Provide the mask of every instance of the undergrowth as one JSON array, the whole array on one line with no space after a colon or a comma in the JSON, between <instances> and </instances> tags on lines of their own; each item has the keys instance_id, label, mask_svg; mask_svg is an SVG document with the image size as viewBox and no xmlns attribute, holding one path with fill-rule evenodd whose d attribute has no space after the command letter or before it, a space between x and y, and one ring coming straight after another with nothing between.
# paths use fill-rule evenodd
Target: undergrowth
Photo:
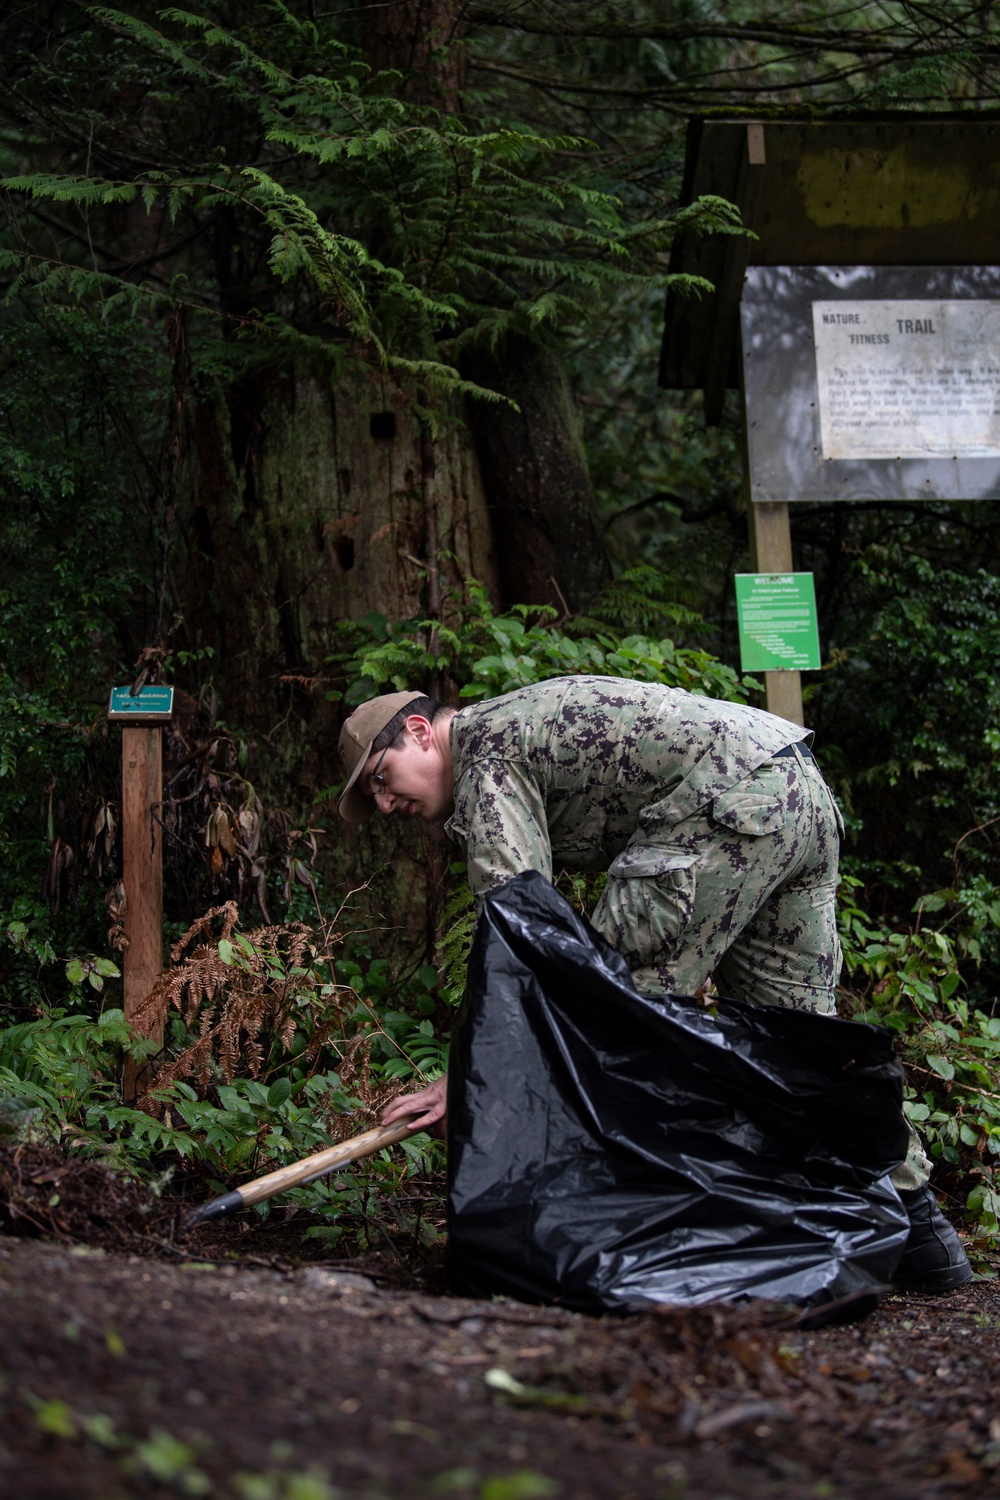
<instances>
[{"instance_id":1,"label":"undergrowth","mask_svg":"<svg viewBox=\"0 0 1000 1500\"><path fill-rule=\"evenodd\" d=\"M516 605L501 613L495 612L484 587L473 578L445 597L441 618L391 622L373 611L359 623L344 623L329 664L343 684L328 695L353 706L389 686L399 689L437 683L453 683L460 699L486 699L551 678L581 673L611 676L683 688L710 697L745 703L760 685L754 678L742 677L698 644L684 644L685 637L696 637L704 624L698 616L662 597L663 580L650 569L639 567L607 589L592 605L589 617L560 621L552 607Z\"/></svg>"},{"instance_id":2,"label":"undergrowth","mask_svg":"<svg viewBox=\"0 0 1000 1500\"><path fill-rule=\"evenodd\" d=\"M436 1037L427 1013L435 1010L436 971L426 966L404 982L358 948L350 952L328 926L309 929L302 922L240 930L235 903L206 912L173 947L172 961L136 1018L146 1033L163 1031L163 1045L133 1032L119 1009L109 1007L97 1016L50 1007L35 1019L0 1030L0 1137L51 1144L82 1160L98 1160L127 1176L193 1197L222 1191L314 1153L365 1128L400 1084L429 1082L446 1068L447 1044ZM442 1147L422 1134L367 1162L362 1172L349 1168L286 1194L281 1201L307 1211L313 1221L306 1234L332 1245L347 1231L355 1248L367 1245L381 1206L391 1201L396 1221L405 1216L405 1178L438 1173ZM135 1103L122 1102L119 1075L125 1054L139 1064L143 1090ZM414 1231L426 1243L437 1233L426 1219ZM255 1212L266 1218L272 1206L264 1202Z\"/></svg>"},{"instance_id":3,"label":"undergrowth","mask_svg":"<svg viewBox=\"0 0 1000 1500\"><path fill-rule=\"evenodd\" d=\"M36 986L30 1018L0 1029L0 1131L10 1138L43 1140L148 1182L195 1177L205 1191L219 1191L306 1156L371 1124L394 1091L431 1081L447 1069L449 1012L461 999L476 913L458 864L438 924L436 960L399 973L378 952L378 935L353 929L348 910L325 916L317 879L307 867L286 881L284 922L247 925L234 899L209 908L174 942L170 963L137 1017L142 1030L163 1042L132 1036L114 1003L115 963L93 954L57 961L53 943L22 915L9 914L0 936L20 961L63 976L59 1001L51 984ZM908 924L866 912L865 867L857 860L843 876L840 899L845 1013L893 1030L908 1073L906 1112L925 1138L941 1183L964 1200L966 1218L984 1249L1000 1246L1000 1014L976 977L1000 930L1000 892L979 869L961 887L925 894ZM383 686L446 684L460 697L486 697L557 674L592 670L663 682L739 702L753 686L696 648L663 633L697 634L697 620L662 599L644 571L614 587L586 621L554 623L549 611L516 608L498 615L475 582L448 604L447 621L416 620L393 626L379 615L344 629L331 662L340 685L332 694L351 704ZM316 1216L311 1232L333 1243L351 1223L361 1243L378 1215L378 1201L404 1201L407 1174L441 1173L441 1146L421 1134L359 1173L347 1171L297 1190L286 1199ZM562 888L579 911L590 912L597 893L594 877L573 877ZM118 1073L127 1054L141 1070L142 1091L136 1102L122 1102Z\"/></svg>"},{"instance_id":4,"label":"undergrowth","mask_svg":"<svg viewBox=\"0 0 1000 1500\"><path fill-rule=\"evenodd\" d=\"M943 903L921 902L912 930L899 931L876 921L858 905L859 880L849 877L842 880L839 921L845 959L845 1010L852 1018L882 1025L895 1033L906 1073L905 1112L924 1140L937 1169L934 1177L964 1196L966 1216L986 1250L1000 1247L1000 1008L995 1002L989 1010L971 1005L963 995L962 960L968 963L975 934L922 925L928 907L941 914ZM999 914L985 912L990 922Z\"/></svg>"}]
</instances>

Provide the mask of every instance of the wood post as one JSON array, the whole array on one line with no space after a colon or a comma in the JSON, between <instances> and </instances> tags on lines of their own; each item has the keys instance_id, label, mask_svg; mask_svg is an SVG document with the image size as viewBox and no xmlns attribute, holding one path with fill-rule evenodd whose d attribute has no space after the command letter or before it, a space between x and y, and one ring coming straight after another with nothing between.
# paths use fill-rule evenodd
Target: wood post
<instances>
[{"instance_id":1,"label":"wood post","mask_svg":"<svg viewBox=\"0 0 1000 1500\"><path fill-rule=\"evenodd\" d=\"M753 503L749 504L750 530L751 572L761 574L789 573L793 571L788 503ZM764 672L767 710L797 724L804 724L804 718L800 672L796 670L775 670Z\"/></svg>"},{"instance_id":2,"label":"wood post","mask_svg":"<svg viewBox=\"0 0 1000 1500\"><path fill-rule=\"evenodd\" d=\"M123 960L125 1021L130 1024L137 1009L148 996L163 967L163 918L162 831L156 817L162 801L162 729L158 726L124 724L122 730L122 807L123 881L125 893L124 932L127 942ZM123 1096L130 1103L138 1094L143 1070L129 1057L125 1059ZM147 1022L141 1033L162 1042L162 1026L151 1028Z\"/></svg>"}]
</instances>

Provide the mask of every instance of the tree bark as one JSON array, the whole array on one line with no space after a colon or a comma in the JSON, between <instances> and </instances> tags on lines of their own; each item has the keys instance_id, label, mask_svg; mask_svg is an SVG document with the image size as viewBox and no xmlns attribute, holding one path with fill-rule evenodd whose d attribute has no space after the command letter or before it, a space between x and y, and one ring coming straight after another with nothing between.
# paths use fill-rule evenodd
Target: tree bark
<instances>
[{"instance_id":1,"label":"tree bark","mask_svg":"<svg viewBox=\"0 0 1000 1500\"><path fill-rule=\"evenodd\" d=\"M484 350L468 353L462 369L470 378L511 398L519 408L480 403L473 408L471 420L496 538L503 600L507 603L549 604L576 612L586 607L610 576L570 383L563 361L554 350L523 337L509 338L497 356Z\"/></svg>"},{"instance_id":2,"label":"tree bark","mask_svg":"<svg viewBox=\"0 0 1000 1500\"><path fill-rule=\"evenodd\" d=\"M211 667L225 721L246 731L255 747L251 777L269 805L291 807L299 818L320 819L328 831L326 869L334 888L346 893L375 876L369 901L378 912L406 913L398 925L402 948L433 929L446 861L441 836L397 819L375 819L363 829L350 831L330 803L317 809L316 794L342 780L337 747L344 709L327 699L338 624L375 612L395 621L419 615L471 574L494 593L498 584L488 513L470 440L457 411L444 421L431 452L411 394L383 373L360 367L339 379L301 365L272 370L193 410L179 490L181 520L176 590L189 648L213 647ZM415 890L425 893L422 907L412 899Z\"/></svg>"},{"instance_id":3,"label":"tree bark","mask_svg":"<svg viewBox=\"0 0 1000 1500\"><path fill-rule=\"evenodd\" d=\"M464 55L462 49L451 45L461 34L461 7L452 0L363 0L362 45L366 58L374 72L393 70L403 74L402 92L414 102L432 105L452 113L458 112L464 77Z\"/></svg>"},{"instance_id":4,"label":"tree bark","mask_svg":"<svg viewBox=\"0 0 1000 1500\"><path fill-rule=\"evenodd\" d=\"M258 375L221 399L205 403L193 412L183 487L186 561L177 578L184 619L198 622L196 646L211 645L229 719L265 733L296 704L315 742L301 767L311 788L339 778L332 712L305 697L324 678L338 623L376 612L394 621L426 613L449 585L457 586L471 574L495 591L497 574L487 507L472 447L460 420L444 421L430 454L427 436L414 408L416 397L383 373L360 367L337 381L297 364Z\"/></svg>"}]
</instances>

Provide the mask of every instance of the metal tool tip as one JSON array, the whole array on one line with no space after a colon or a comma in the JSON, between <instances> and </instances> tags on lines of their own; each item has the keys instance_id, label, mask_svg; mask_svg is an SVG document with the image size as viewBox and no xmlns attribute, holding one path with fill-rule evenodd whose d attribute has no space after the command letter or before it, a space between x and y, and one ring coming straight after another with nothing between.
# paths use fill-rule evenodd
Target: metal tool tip
<instances>
[{"instance_id":1,"label":"metal tool tip","mask_svg":"<svg viewBox=\"0 0 1000 1500\"><path fill-rule=\"evenodd\" d=\"M188 1231L203 1223L243 1209L246 1205L239 1191L233 1191L216 1198L194 1209L187 1214L182 1224L183 1231Z\"/></svg>"}]
</instances>

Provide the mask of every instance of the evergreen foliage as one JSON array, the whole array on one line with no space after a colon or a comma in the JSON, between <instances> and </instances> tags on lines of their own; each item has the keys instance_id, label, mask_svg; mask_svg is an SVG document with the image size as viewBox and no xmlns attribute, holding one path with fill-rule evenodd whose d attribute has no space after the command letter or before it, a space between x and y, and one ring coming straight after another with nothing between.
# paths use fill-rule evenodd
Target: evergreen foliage
<instances>
[{"instance_id":1,"label":"evergreen foliage","mask_svg":"<svg viewBox=\"0 0 1000 1500\"><path fill-rule=\"evenodd\" d=\"M634 221L614 192L588 183L586 171L566 172L567 157L588 158L596 149L586 138L506 123L497 127L399 97L397 74L373 75L332 26L298 20L283 4L263 4L240 25L228 21L225 4L202 16L168 8L147 16L106 8L90 9L84 37L75 39L78 90L66 97L66 51L41 56L16 82L10 111L30 128L54 107L63 141L90 132L90 171L38 170L6 176L17 231L0 254L12 299L33 290L50 299L96 301L107 311L159 305L165 296L219 325L219 332L336 346L344 340L402 371L488 398L490 393L461 380L457 363L464 342L497 342L508 329L531 331L609 300L621 285L653 277L661 288L669 278L652 261L680 226L741 234L737 214L723 199L704 198L690 208ZM126 223L150 240L155 277L109 271L117 256L97 253L89 224L97 214L103 227ZM93 71L93 52L104 43L127 78L146 82L114 114L102 109L104 80ZM67 254L45 253L37 232L52 204L76 209L81 227ZM215 286L187 253L191 240L211 242L222 235L232 242ZM697 292L699 278L675 278Z\"/></svg>"}]
</instances>

